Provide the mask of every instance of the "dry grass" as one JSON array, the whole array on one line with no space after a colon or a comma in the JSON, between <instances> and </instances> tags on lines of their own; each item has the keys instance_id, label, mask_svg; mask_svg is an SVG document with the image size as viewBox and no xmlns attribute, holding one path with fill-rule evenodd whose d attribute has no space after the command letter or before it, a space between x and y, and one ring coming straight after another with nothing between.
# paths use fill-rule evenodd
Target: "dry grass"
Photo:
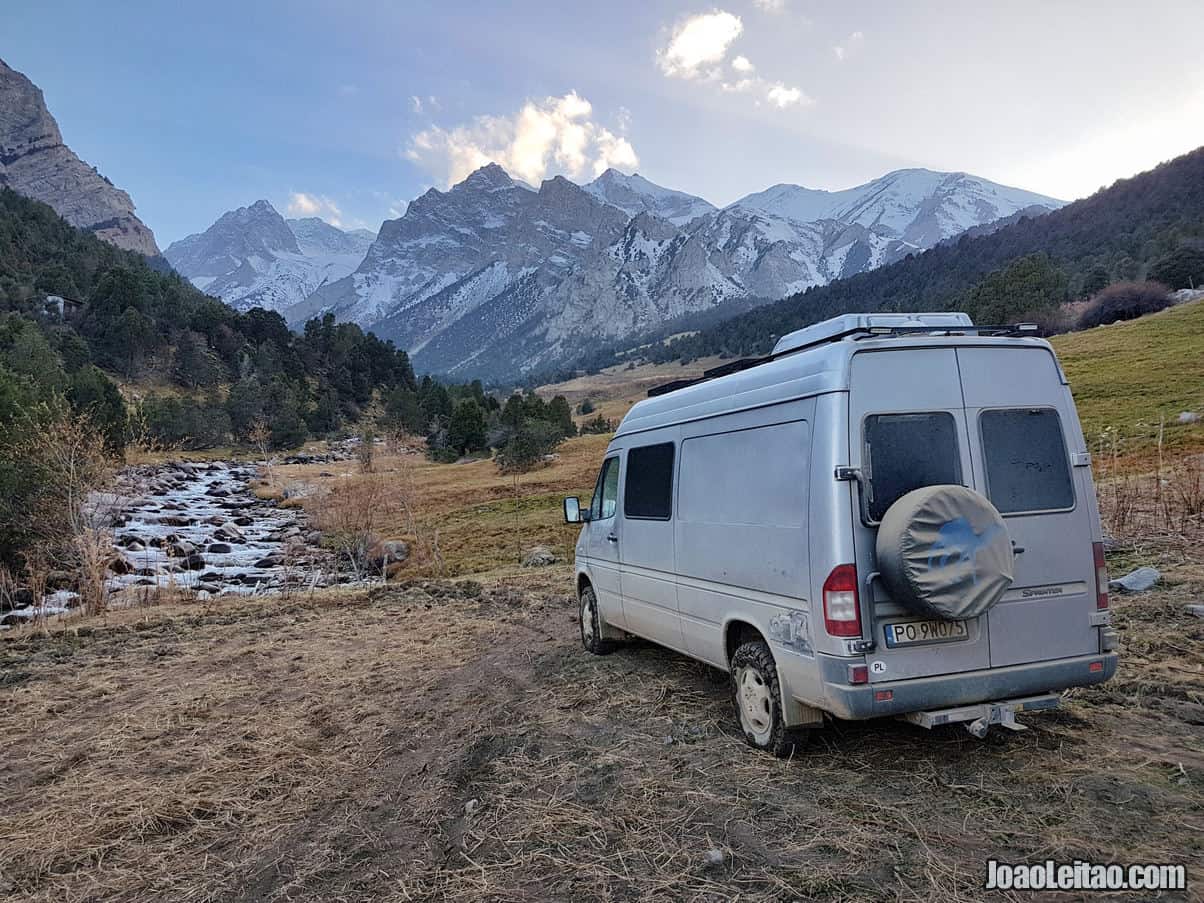
<instances>
[{"instance_id":1,"label":"dry grass","mask_svg":"<svg viewBox=\"0 0 1204 903\"><path fill-rule=\"evenodd\" d=\"M725 363L719 357L711 357L684 364L677 362L662 364L640 364L630 369L624 364L602 370L598 373L538 388L538 394L547 399L560 395L565 396L574 412L574 419L577 425L601 415L617 424L635 402L645 397L648 389L671 381L699 377L705 370ZM595 411L587 415L576 414L578 404L587 398L593 402Z\"/></svg>"},{"instance_id":2,"label":"dry grass","mask_svg":"<svg viewBox=\"0 0 1204 903\"><path fill-rule=\"evenodd\" d=\"M1161 591L1116 602L1125 647L1122 675L1106 686L1071 693L1065 711L1029 718L1030 732L979 742L956 728L929 732L890 721L828 727L796 761L781 762L747 749L738 735L724 683L701 665L647 644L631 643L605 659L580 652L570 597L516 584L412 584L286 603L252 600L117 613L78 631L69 625L0 640L4 782L0 788L0 889L28 900L491 900L978 900L986 858L1186 862L1193 882L1202 880L1204 634L1181 606L1204 588L1201 564L1163 558L1172 581ZM558 569L530 576L548 587L567 575ZM722 851L722 864L707 864L708 850Z\"/></svg>"},{"instance_id":3,"label":"dry grass","mask_svg":"<svg viewBox=\"0 0 1204 903\"><path fill-rule=\"evenodd\" d=\"M553 462L517 476L501 474L492 460L481 460L452 465L432 463L419 453L393 449L375 454L372 474L364 475L354 461L321 464L276 466L271 483L256 490L263 497L280 496L290 483L308 483L312 488L311 505L320 521L328 501L360 494L358 488L366 479L375 481L403 497L404 503L390 506L388 516L375 519L372 530L384 539L402 539L426 554L417 556L408 571L413 575L494 575L515 572L524 550L536 544L548 545L562 560L571 558L578 530L562 524L561 498L569 493L589 498L609 436L586 436L565 441Z\"/></svg>"}]
</instances>

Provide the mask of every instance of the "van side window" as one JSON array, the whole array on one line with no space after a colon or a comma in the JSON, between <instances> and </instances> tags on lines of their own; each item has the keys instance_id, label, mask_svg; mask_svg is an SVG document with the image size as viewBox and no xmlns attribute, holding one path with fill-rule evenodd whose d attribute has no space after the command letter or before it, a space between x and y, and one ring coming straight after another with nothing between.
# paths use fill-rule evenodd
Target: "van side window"
<instances>
[{"instance_id":1,"label":"van side window","mask_svg":"<svg viewBox=\"0 0 1204 903\"><path fill-rule=\"evenodd\" d=\"M624 496L624 517L629 518L669 520L672 512L672 494L675 447L672 442L629 449L627 456L627 478Z\"/></svg>"},{"instance_id":2,"label":"van side window","mask_svg":"<svg viewBox=\"0 0 1204 903\"><path fill-rule=\"evenodd\" d=\"M591 503L591 520L598 520L613 517L617 506L619 474L620 470L618 456L613 456L605 460L599 475Z\"/></svg>"},{"instance_id":3,"label":"van side window","mask_svg":"<svg viewBox=\"0 0 1204 903\"><path fill-rule=\"evenodd\" d=\"M930 485L962 484L962 475L954 417L947 412L872 415L866 418L864 429L864 469L868 477L866 489L868 516L876 524L896 500L910 491Z\"/></svg>"},{"instance_id":4,"label":"van side window","mask_svg":"<svg viewBox=\"0 0 1204 903\"><path fill-rule=\"evenodd\" d=\"M1074 495L1067 452L1059 416L1054 409L984 410L979 417L988 497L1002 514L1073 509Z\"/></svg>"}]
</instances>

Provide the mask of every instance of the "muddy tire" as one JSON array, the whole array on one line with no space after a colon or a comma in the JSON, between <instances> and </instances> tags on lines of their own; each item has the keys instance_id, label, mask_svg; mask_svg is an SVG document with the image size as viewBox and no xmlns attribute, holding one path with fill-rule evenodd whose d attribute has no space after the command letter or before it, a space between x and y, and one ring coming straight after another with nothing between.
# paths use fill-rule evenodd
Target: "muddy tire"
<instances>
[{"instance_id":1,"label":"muddy tire","mask_svg":"<svg viewBox=\"0 0 1204 903\"><path fill-rule=\"evenodd\" d=\"M591 586L586 585L582 590L579 597L579 623L583 647L589 652L596 655L606 655L614 650L614 642L602 638L600 620L595 593Z\"/></svg>"},{"instance_id":2,"label":"muddy tire","mask_svg":"<svg viewBox=\"0 0 1204 903\"><path fill-rule=\"evenodd\" d=\"M732 693L738 719L747 743L754 748L769 752L780 758L787 758L803 749L809 736L809 731L788 729L783 723L781 694L774 658L767 644L762 640L743 643L732 655L730 668Z\"/></svg>"}]
</instances>

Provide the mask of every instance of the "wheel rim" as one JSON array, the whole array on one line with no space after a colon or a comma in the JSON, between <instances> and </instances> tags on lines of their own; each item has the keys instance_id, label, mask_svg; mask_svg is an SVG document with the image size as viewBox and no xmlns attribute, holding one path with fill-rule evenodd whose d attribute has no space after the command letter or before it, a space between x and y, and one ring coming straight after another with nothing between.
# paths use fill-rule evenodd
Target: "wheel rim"
<instances>
[{"instance_id":1,"label":"wheel rim","mask_svg":"<svg viewBox=\"0 0 1204 903\"><path fill-rule=\"evenodd\" d=\"M736 676L736 696L742 724L747 732L760 742L766 740L772 731L773 719L773 702L768 683L756 668L745 666L738 669Z\"/></svg>"},{"instance_id":2,"label":"wheel rim","mask_svg":"<svg viewBox=\"0 0 1204 903\"><path fill-rule=\"evenodd\" d=\"M582 595L581 614L581 630L584 643L588 646L593 642L594 636L593 600L591 595L587 593Z\"/></svg>"}]
</instances>

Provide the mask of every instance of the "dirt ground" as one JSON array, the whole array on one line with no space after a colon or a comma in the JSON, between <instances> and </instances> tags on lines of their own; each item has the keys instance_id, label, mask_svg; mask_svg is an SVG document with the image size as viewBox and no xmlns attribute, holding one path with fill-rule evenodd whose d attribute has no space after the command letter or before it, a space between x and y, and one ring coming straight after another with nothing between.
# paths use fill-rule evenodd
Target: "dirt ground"
<instances>
[{"instance_id":1,"label":"dirt ground","mask_svg":"<svg viewBox=\"0 0 1204 903\"><path fill-rule=\"evenodd\" d=\"M1204 570L1195 556L1141 549L1168 574L1161 589L1115 600L1125 655L1119 677L1100 688L1072 691L1062 711L1028 716L1029 731L975 740L959 727L929 732L893 721L830 725L792 762L747 749L737 731L723 675L652 645L634 642L601 659L580 650L567 568L534 571L492 583L423 581L318 597L230 601L135 610L0 638L0 895L43 901L124 900L978 900L986 858L1186 863L1190 890L1163 899L1200 899L1204 884L1204 624L1183 609L1204 590Z\"/></svg>"}]
</instances>

